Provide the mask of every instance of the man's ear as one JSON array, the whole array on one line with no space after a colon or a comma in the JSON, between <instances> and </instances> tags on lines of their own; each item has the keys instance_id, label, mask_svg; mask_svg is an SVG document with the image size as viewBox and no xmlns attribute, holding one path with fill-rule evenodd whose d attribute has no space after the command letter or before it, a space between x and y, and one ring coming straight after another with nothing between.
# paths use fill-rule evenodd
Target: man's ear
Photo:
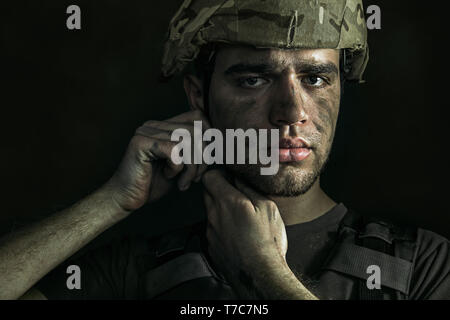
<instances>
[{"instance_id":1,"label":"man's ear","mask_svg":"<svg viewBox=\"0 0 450 320\"><path fill-rule=\"evenodd\" d=\"M186 75L184 78L184 87L187 97L191 110L200 110L204 112L204 100L203 83L201 79L196 76L192 75Z\"/></svg>"}]
</instances>

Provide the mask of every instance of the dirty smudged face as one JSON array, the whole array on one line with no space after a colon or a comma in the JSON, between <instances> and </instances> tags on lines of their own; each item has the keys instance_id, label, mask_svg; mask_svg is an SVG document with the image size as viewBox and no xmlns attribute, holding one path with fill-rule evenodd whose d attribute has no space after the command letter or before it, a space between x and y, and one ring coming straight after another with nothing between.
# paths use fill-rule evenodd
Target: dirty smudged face
<instances>
[{"instance_id":1,"label":"dirty smudged face","mask_svg":"<svg viewBox=\"0 0 450 320\"><path fill-rule=\"evenodd\" d=\"M300 50L256 49L240 46L225 46L218 51L209 89L209 114L212 126L218 128L225 134L225 129L279 129L280 141L280 168L276 175L265 176L260 174L261 164L226 165L230 171L264 194L276 196L295 196L307 192L319 176L327 160L334 136L340 101L339 50L329 49L304 49Z\"/></svg>"}]
</instances>

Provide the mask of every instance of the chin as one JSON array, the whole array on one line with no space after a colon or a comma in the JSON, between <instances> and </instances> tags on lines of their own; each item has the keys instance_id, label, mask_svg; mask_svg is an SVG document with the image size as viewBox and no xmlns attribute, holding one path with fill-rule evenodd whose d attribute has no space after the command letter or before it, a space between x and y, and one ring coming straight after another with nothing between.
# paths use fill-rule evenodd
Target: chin
<instances>
[{"instance_id":1,"label":"chin","mask_svg":"<svg viewBox=\"0 0 450 320\"><path fill-rule=\"evenodd\" d=\"M318 178L320 176L321 170L316 168L305 168L289 164L281 164L277 174L270 176L266 176L260 175L260 166L256 165L239 165L227 166L228 170L251 186L256 190L265 195L271 196L292 197L298 196L306 193L311 188Z\"/></svg>"}]
</instances>

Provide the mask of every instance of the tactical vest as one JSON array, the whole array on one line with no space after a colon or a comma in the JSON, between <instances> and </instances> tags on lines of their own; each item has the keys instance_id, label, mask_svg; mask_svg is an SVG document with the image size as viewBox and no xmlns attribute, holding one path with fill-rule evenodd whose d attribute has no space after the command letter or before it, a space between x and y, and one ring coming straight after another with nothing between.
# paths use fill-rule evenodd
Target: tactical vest
<instances>
[{"instance_id":1,"label":"tactical vest","mask_svg":"<svg viewBox=\"0 0 450 320\"><path fill-rule=\"evenodd\" d=\"M417 228L401 226L374 218L367 218L360 215L349 209L339 225L338 240L321 270L337 272L358 279L358 291L356 295L358 300L404 300L408 299L416 251ZM381 289L369 289L367 282L369 277L368 270L369 266L379 266L381 281Z\"/></svg>"},{"instance_id":2,"label":"tactical vest","mask_svg":"<svg viewBox=\"0 0 450 320\"><path fill-rule=\"evenodd\" d=\"M414 263L417 232L416 228L400 227L388 222L372 219L367 219L349 210L340 223L338 234L338 240L326 260L321 272L336 272L345 277L350 277L358 281L358 291L356 295L358 300L401 300L408 299L410 285ZM144 272L140 290L142 299L165 299L176 300L180 299L199 300L205 299L214 300L239 299L221 274L213 269L213 264L208 256L205 235L206 223L202 222L190 228L186 228L163 236L158 242L153 253L152 262L152 267ZM381 271L380 275L381 289L368 289L367 280L370 275L367 271L369 266L377 266Z\"/></svg>"}]
</instances>

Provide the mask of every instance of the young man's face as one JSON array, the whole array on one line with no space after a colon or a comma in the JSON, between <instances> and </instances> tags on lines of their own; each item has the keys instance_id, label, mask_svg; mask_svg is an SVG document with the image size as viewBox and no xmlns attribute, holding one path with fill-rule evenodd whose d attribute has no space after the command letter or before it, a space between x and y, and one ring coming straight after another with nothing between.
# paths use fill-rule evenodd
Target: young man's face
<instances>
[{"instance_id":1,"label":"young man's face","mask_svg":"<svg viewBox=\"0 0 450 320\"><path fill-rule=\"evenodd\" d=\"M225 129L280 129L280 167L277 175L265 176L260 174L260 165L233 165L227 166L231 171L260 191L268 195L289 196L304 194L317 179L327 159L331 148L339 110L340 98L339 50L327 49L295 50L255 49L237 46L227 46L219 50L211 80L209 95L209 114L212 126L225 132ZM298 137L307 143L309 155L305 158L305 150L298 152L301 142Z\"/></svg>"}]
</instances>

